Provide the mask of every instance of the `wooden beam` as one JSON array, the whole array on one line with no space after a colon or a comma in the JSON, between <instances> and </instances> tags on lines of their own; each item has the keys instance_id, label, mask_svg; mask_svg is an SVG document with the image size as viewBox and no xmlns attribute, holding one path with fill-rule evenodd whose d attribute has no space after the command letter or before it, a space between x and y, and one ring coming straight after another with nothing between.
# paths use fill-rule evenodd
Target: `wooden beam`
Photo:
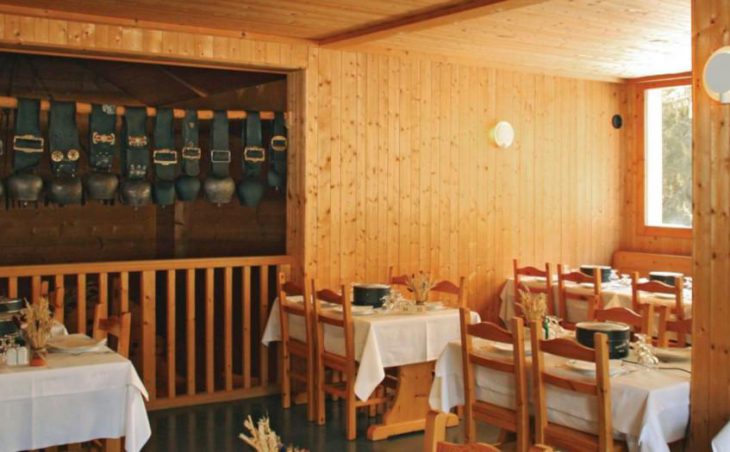
<instances>
[{"instance_id":1,"label":"wooden beam","mask_svg":"<svg viewBox=\"0 0 730 452\"><path fill-rule=\"evenodd\" d=\"M444 7L386 21L325 37L318 41L318 45L330 48L340 48L352 46L386 38L399 33L420 31L430 28L466 20L473 19L542 3L548 0L475 0L468 2Z\"/></svg>"},{"instance_id":2,"label":"wooden beam","mask_svg":"<svg viewBox=\"0 0 730 452\"><path fill-rule=\"evenodd\" d=\"M158 66L157 69L165 75L173 80L199 97L204 98L209 96L208 92L194 85L186 80L182 77L170 70L162 66Z\"/></svg>"}]
</instances>

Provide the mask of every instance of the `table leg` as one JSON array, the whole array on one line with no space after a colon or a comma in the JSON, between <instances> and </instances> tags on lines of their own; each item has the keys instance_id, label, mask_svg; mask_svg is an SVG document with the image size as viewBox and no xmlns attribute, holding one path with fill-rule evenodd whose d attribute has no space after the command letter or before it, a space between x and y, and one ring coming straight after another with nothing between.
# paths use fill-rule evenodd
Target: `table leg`
<instances>
[{"instance_id":1,"label":"table leg","mask_svg":"<svg viewBox=\"0 0 730 452\"><path fill-rule=\"evenodd\" d=\"M382 440L395 435L424 430L426 422L426 417L429 411L429 395L433 381L434 362L427 362L401 366L398 372L398 382L395 399L393 405L383 416L383 423L370 426L367 435L370 440ZM455 415L450 414L447 420L447 426L453 426L458 425L459 421Z\"/></svg>"}]
</instances>

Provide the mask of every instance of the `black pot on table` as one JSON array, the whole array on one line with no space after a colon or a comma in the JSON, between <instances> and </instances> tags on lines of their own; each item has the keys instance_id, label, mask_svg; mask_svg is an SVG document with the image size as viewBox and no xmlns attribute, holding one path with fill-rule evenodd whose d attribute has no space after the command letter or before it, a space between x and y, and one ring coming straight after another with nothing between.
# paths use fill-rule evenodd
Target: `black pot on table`
<instances>
[{"instance_id":1,"label":"black pot on table","mask_svg":"<svg viewBox=\"0 0 730 452\"><path fill-rule=\"evenodd\" d=\"M594 348L594 337L595 333L601 333L606 334L608 338L609 354L609 359L622 359L627 357L630 350L629 345L631 334L631 330L628 324L616 322L580 322L576 324L576 339L578 343L590 348Z\"/></svg>"},{"instance_id":2,"label":"black pot on table","mask_svg":"<svg viewBox=\"0 0 730 452\"><path fill-rule=\"evenodd\" d=\"M357 283L353 285L353 304L359 306L371 306L375 308L378 308L382 306L384 302L383 298L389 294L391 287L385 284L367 283Z\"/></svg>"},{"instance_id":3,"label":"black pot on table","mask_svg":"<svg viewBox=\"0 0 730 452\"><path fill-rule=\"evenodd\" d=\"M601 282L606 283L610 281L610 277L612 269L610 266L594 265L581 265L580 270L581 272L590 276L593 276L595 271L600 271L601 277Z\"/></svg>"}]
</instances>

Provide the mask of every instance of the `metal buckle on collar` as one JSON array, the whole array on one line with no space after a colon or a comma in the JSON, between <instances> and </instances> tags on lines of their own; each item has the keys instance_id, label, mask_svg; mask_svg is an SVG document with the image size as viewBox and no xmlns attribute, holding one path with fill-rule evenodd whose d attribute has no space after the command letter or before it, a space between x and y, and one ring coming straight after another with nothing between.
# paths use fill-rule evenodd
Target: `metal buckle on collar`
<instances>
[{"instance_id":1,"label":"metal buckle on collar","mask_svg":"<svg viewBox=\"0 0 730 452\"><path fill-rule=\"evenodd\" d=\"M159 149L153 151L153 160L154 164L164 165L162 166L173 165L178 162L178 155L175 150L165 149Z\"/></svg>"},{"instance_id":2,"label":"metal buckle on collar","mask_svg":"<svg viewBox=\"0 0 730 452\"><path fill-rule=\"evenodd\" d=\"M275 151L280 152L286 151L288 145L288 141L286 136L280 135L274 135L270 141L270 145L271 149Z\"/></svg>"},{"instance_id":3,"label":"metal buckle on collar","mask_svg":"<svg viewBox=\"0 0 730 452\"><path fill-rule=\"evenodd\" d=\"M148 140L147 136L143 135L141 136L129 136L128 139L128 145L132 147L140 147L147 146L148 142Z\"/></svg>"},{"instance_id":4,"label":"metal buckle on collar","mask_svg":"<svg viewBox=\"0 0 730 452\"><path fill-rule=\"evenodd\" d=\"M243 156L246 162L254 163L263 162L265 161L265 148L258 146L245 146Z\"/></svg>"},{"instance_id":5,"label":"metal buckle on collar","mask_svg":"<svg viewBox=\"0 0 730 452\"><path fill-rule=\"evenodd\" d=\"M182 150L182 155L183 159L188 159L197 160L201 159L201 148L199 147L193 147L187 146L189 147L184 147Z\"/></svg>"},{"instance_id":6,"label":"metal buckle on collar","mask_svg":"<svg viewBox=\"0 0 730 452\"><path fill-rule=\"evenodd\" d=\"M210 156L211 162L216 163L231 163L231 154L230 150L210 150Z\"/></svg>"},{"instance_id":7,"label":"metal buckle on collar","mask_svg":"<svg viewBox=\"0 0 730 452\"><path fill-rule=\"evenodd\" d=\"M15 135L13 138L13 150L22 152L31 153L42 153L44 146L44 137L35 136L30 134L26 134L24 135Z\"/></svg>"},{"instance_id":8,"label":"metal buckle on collar","mask_svg":"<svg viewBox=\"0 0 730 452\"><path fill-rule=\"evenodd\" d=\"M116 141L115 133L101 134L97 132L92 132L92 143L97 144L104 143L102 144L114 145Z\"/></svg>"}]
</instances>

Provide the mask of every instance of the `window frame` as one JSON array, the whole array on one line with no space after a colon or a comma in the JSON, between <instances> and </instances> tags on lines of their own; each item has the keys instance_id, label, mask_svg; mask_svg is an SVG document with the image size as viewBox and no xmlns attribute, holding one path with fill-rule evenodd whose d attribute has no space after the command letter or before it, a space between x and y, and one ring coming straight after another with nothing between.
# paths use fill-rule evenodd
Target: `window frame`
<instances>
[{"instance_id":1,"label":"window frame","mask_svg":"<svg viewBox=\"0 0 730 452\"><path fill-rule=\"evenodd\" d=\"M635 157L637 176L635 195L637 205L636 216L637 234L645 236L654 236L680 238L693 238L694 218L692 227L681 227L648 225L646 221L646 184L646 151L645 146L646 142L645 131L645 95L647 90L651 89L687 85L691 87L693 83L691 73L685 73L667 76L660 76L637 79L631 82L636 83L635 110L635 115L637 122L635 153Z\"/></svg>"}]
</instances>

